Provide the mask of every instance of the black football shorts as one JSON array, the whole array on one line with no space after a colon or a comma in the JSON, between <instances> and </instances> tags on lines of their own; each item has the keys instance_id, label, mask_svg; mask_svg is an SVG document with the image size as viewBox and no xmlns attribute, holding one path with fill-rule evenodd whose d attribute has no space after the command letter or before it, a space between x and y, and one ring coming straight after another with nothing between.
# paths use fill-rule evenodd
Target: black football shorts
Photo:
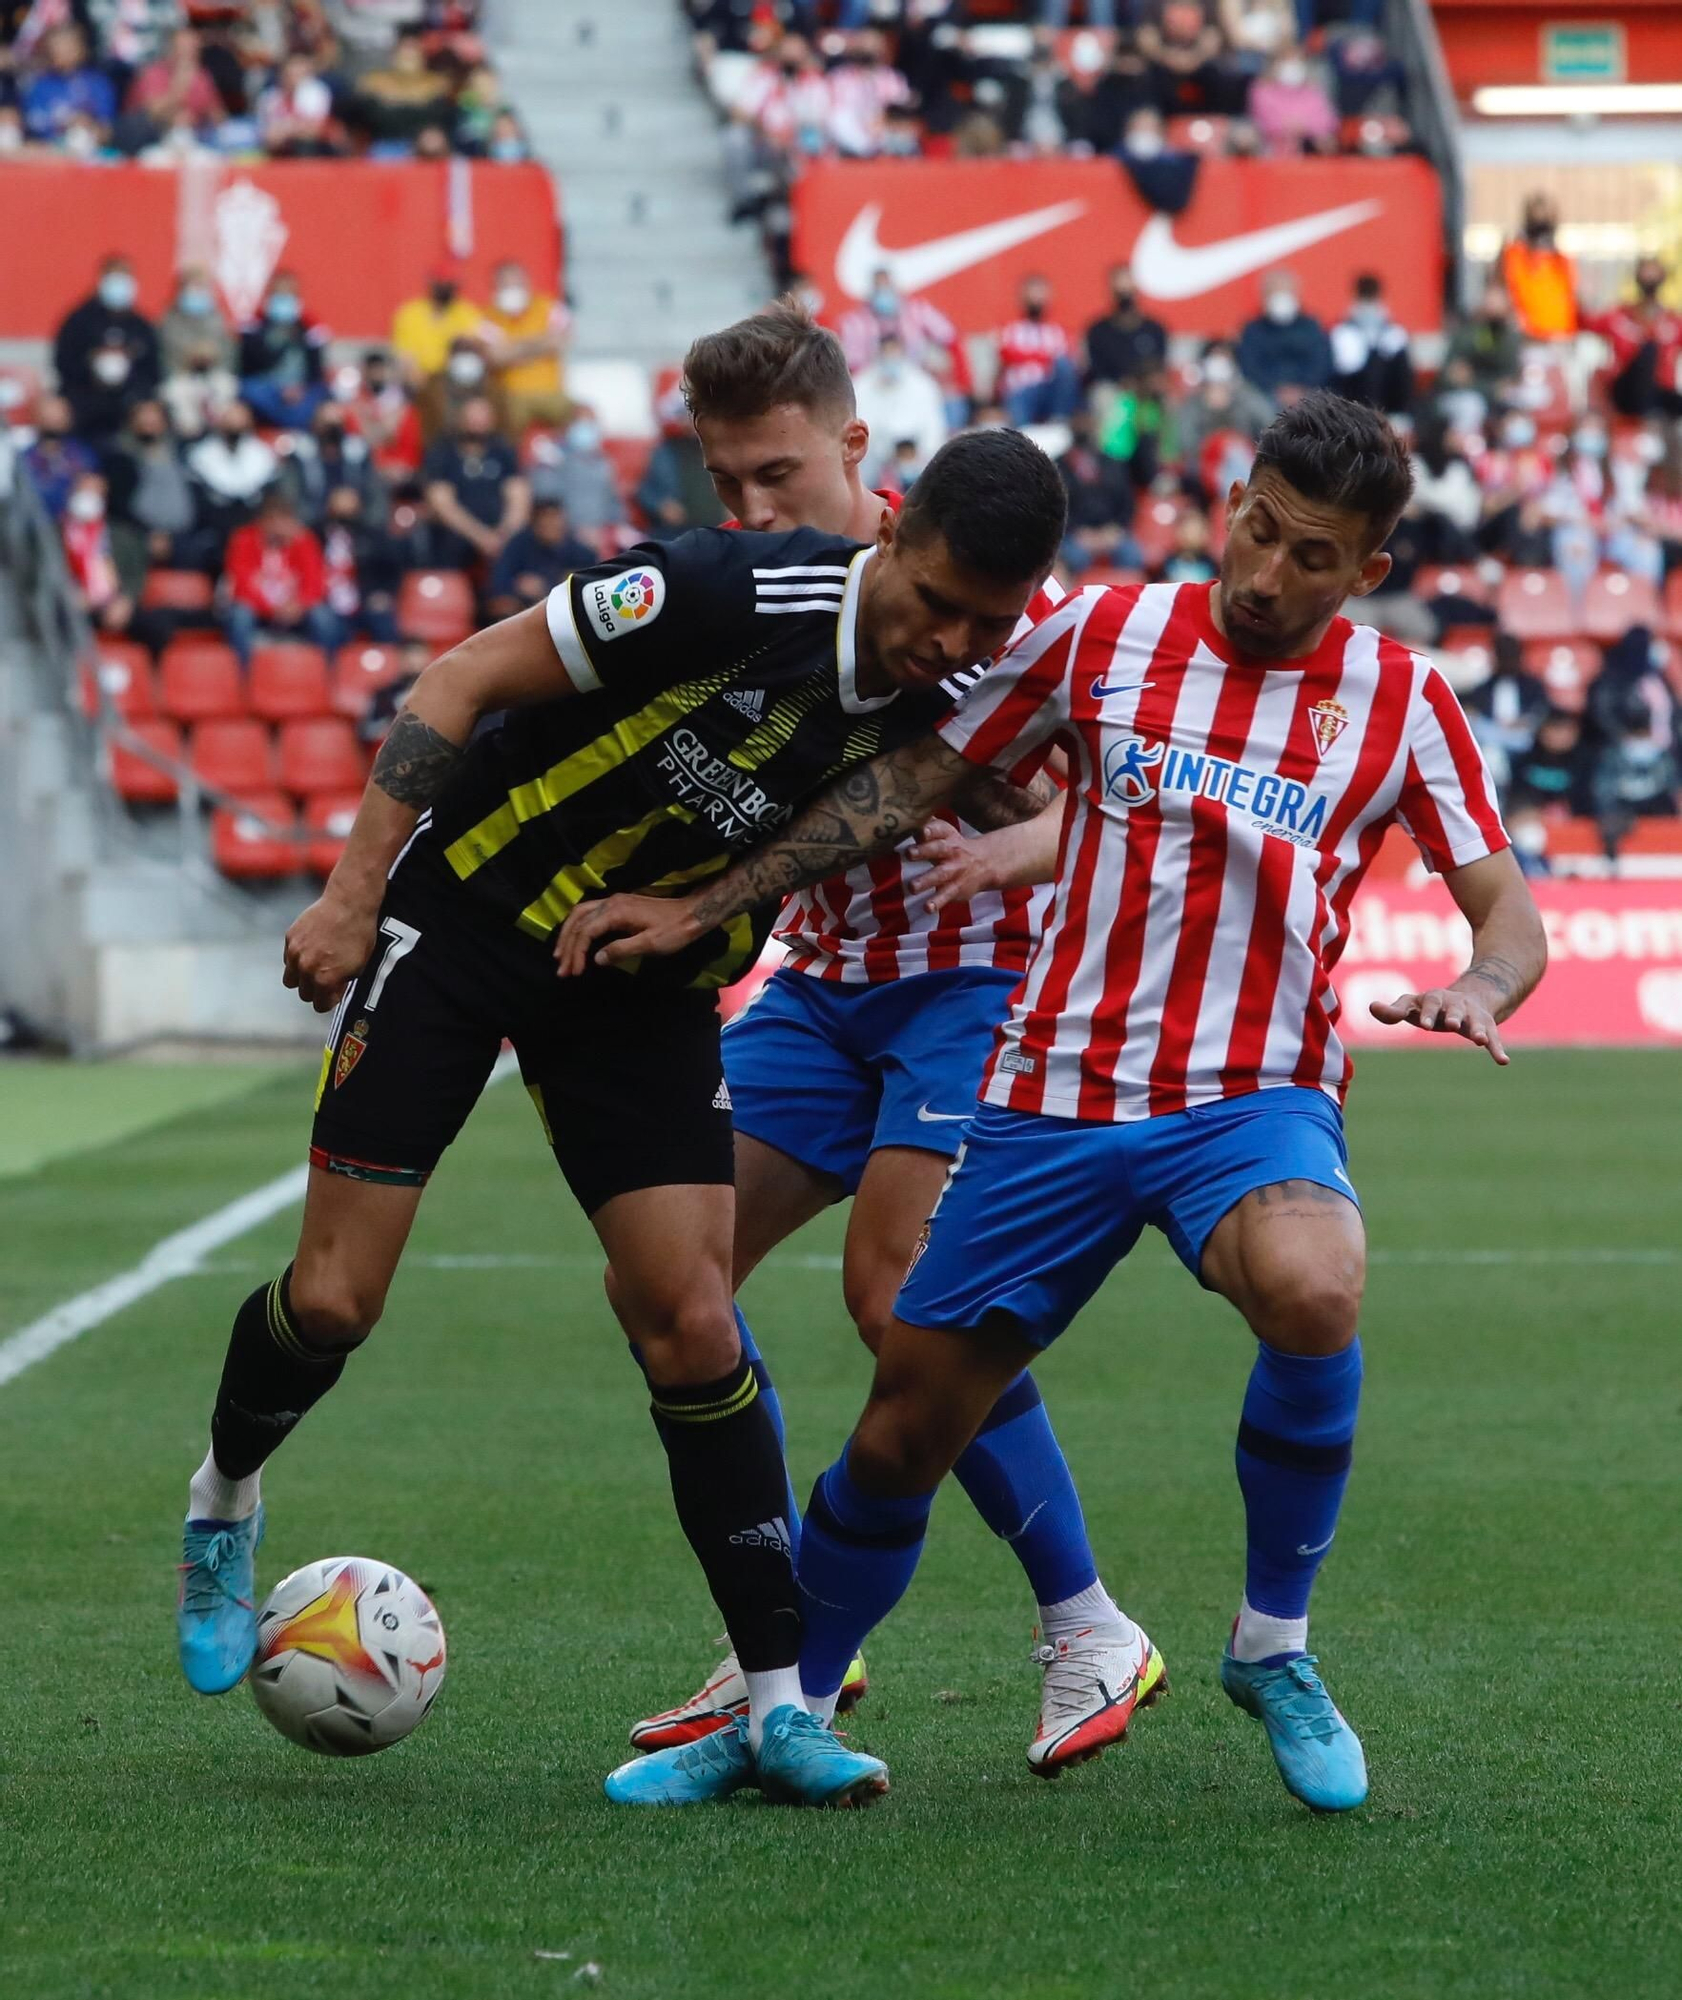
<instances>
[{"instance_id":1,"label":"black football shorts","mask_svg":"<svg viewBox=\"0 0 1682 2000\"><path fill-rule=\"evenodd\" d=\"M402 861L388 886L375 948L333 1015L317 1093L310 1159L317 1168L356 1179L422 1186L482 1093L504 1039L511 1043L558 1166L587 1215L615 1196L652 1185L727 1184L733 1179L731 1119L719 1048L716 996L596 968L576 979L559 980L549 944L532 938L462 889L438 857L418 850Z\"/></svg>"}]
</instances>

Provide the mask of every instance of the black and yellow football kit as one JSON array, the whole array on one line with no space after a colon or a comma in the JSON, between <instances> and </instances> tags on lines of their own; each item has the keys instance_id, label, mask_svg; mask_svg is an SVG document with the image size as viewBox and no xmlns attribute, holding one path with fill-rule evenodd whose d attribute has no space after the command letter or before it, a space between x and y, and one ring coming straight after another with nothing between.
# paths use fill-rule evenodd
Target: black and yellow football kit
<instances>
[{"instance_id":1,"label":"black and yellow football kit","mask_svg":"<svg viewBox=\"0 0 1682 2000\"><path fill-rule=\"evenodd\" d=\"M392 872L375 952L347 992L332 1025L319 1088L311 1159L335 1172L412 1183L423 1182L477 1100L504 1036L512 1043L558 1162L586 1212L639 1186L729 1181L732 1137L717 1040L716 993L752 964L775 912L743 916L676 955L559 981L551 952L553 932L580 900L618 891L685 893L782 826L805 799L844 769L926 733L951 705L950 692L915 690L861 698L855 681L858 602L873 549L808 529L773 536L705 529L573 575L548 600L549 631L579 694L512 712L477 740Z\"/></svg>"}]
</instances>

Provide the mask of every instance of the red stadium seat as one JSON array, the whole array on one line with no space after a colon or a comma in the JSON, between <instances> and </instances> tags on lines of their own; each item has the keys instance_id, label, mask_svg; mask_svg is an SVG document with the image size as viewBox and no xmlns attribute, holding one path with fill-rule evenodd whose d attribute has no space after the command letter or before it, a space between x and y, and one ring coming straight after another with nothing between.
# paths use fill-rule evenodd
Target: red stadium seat
<instances>
[{"instance_id":1,"label":"red stadium seat","mask_svg":"<svg viewBox=\"0 0 1682 2000\"><path fill-rule=\"evenodd\" d=\"M163 713L184 722L240 716L249 713L238 658L226 642L207 635L181 635L170 641L160 657L159 706Z\"/></svg>"},{"instance_id":2,"label":"red stadium seat","mask_svg":"<svg viewBox=\"0 0 1682 2000\"><path fill-rule=\"evenodd\" d=\"M1423 565L1416 575L1412 595L1425 600L1440 596L1453 596L1481 605L1490 605L1493 594L1490 586L1479 573L1475 565Z\"/></svg>"},{"instance_id":3,"label":"red stadium seat","mask_svg":"<svg viewBox=\"0 0 1682 2000\"><path fill-rule=\"evenodd\" d=\"M195 774L210 789L238 796L273 791L276 782L274 743L267 725L250 717L204 721L192 730L190 758Z\"/></svg>"},{"instance_id":4,"label":"red stadium seat","mask_svg":"<svg viewBox=\"0 0 1682 2000\"><path fill-rule=\"evenodd\" d=\"M114 740L109 745L109 776L117 795L131 804L173 803L179 794L176 778L144 757L140 752ZM130 725L130 735L176 763L183 761L182 733L177 723L164 718L140 719Z\"/></svg>"},{"instance_id":5,"label":"red stadium seat","mask_svg":"<svg viewBox=\"0 0 1682 2000\"><path fill-rule=\"evenodd\" d=\"M292 801L276 791L255 794L235 807L218 809L212 816L211 845L214 861L223 874L236 879L276 879L299 873L305 861L305 849L296 838L297 814Z\"/></svg>"},{"instance_id":6,"label":"red stadium seat","mask_svg":"<svg viewBox=\"0 0 1682 2000\"><path fill-rule=\"evenodd\" d=\"M1525 668L1541 679L1555 707L1575 713L1584 707L1589 686L1601 670L1602 659L1599 647L1585 640L1530 641L1525 647L1522 655Z\"/></svg>"},{"instance_id":7,"label":"red stadium seat","mask_svg":"<svg viewBox=\"0 0 1682 2000\"><path fill-rule=\"evenodd\" d=\"M150 718L156 714L155 677L149 650L135 641L99 636L95 639L93 658L83 663L80 678L81 707L90 718L100 712L100 693L127 720Z\"/></svg>"},{"instance_id":8,"label":"red stadium seat","mask_svg":"<svg viewBox=\"0 0 1682 2000\"><path fill-rule=\"evenodd\" d=\"M352 724L341 716L291 721L281 725L278 740L278 781L285 790L301 797L313 793L347 791L360 792L366 777L366 760Z\"/></svg>"},{"instance_id":9,"label":"red stadium seat","mask_svg":"<svg viewBox=\"0 0 1682 2000\"><path fill-rule=\"evenodd\" d=\"M358 720L364 715L375 692L403 678L405 672L402 653L398 647L362 642L352 642L340 647L334 663L330 693L330 706L333 712Z\"/></svg>"},{"instance_id":10,"label":"red stadium seat","mask_svg":"<svg viewBox=\"0 0 1682 2000\"><path fill-rule=\"evenodd\" d=\"M622 498L628 503L643 478L657 444L657 439L645 438L605 438L602 449L614 468L617 486Z\"/></svg>"},{"instance_id":11,"label":"red stadium seat","mask_svg":"<svg viewBox=\"0 0 1682 2000\"><path fill-rule=\"evenodd\" d=\"M1552 569L1512 569L1503 578L1497 594L1496 607L1500 628L1520 639L1571 638L1580 627L1564 577Z\"/></svg>"},{"instance_id":12,"label":"red stadium seat","mask_svg":"<svg viewBox=\"0 0 1682 2000\"><path fill-rule=\"evenodd\" d=\"M331 707L326 656L318 646L296 641L282 641L259 645L253 650L247 693L251 712L269 721L280 722L296 718L328 715Z\"/></svg>"},{"instance_id":13,"label":"red stadium seat","mask_svg":"<svg viewBox=\"0 0 1682 2000\"><path fill-rule=\"evenodd\" d=\"M397 617L399 628L405 637L420 639L445 649L458 643L475 629L477 620L473 588L470 577L462 571L416 571L404 577L399 594Z\"/></svg>"},{"instance_id":14,"label":"red stadium seat","mask_svg":"<svg viewBox=\"0 0 1682 2000\"><path fill-rule=\"evenodd\" d=\"M323 876L330 874L341 854L360 803L360 794L355 792L313 794L305 800L304 823L309 836L306 849L308 866L314 872Z\"/></svg>"},{"instance_id":15,"label":"red stadium seat","mask_svg":"<svg viewBox=\"0 0 1682 2000\"><path fill-rule=\"evenodd\" d=\"M139 602L144 609L209 613L214 601L214 587L211 577L199 571L154 568L147 574Z\"/></svg>"},{"instance_id":16,"label":"red stadium seat","mask_svg":"<svg viewBox=\"0 0 1682 2000\"><path fill-rule=\"evenodd\" d=\"M1662 615L1657 591L1649 579L1617 570L1602 570L1591 578L1584 595L1579 628L1604 643L1619 639L1634 625L1642 625L1657 633L1662 627Z\"/></svg>"}]
</instances>

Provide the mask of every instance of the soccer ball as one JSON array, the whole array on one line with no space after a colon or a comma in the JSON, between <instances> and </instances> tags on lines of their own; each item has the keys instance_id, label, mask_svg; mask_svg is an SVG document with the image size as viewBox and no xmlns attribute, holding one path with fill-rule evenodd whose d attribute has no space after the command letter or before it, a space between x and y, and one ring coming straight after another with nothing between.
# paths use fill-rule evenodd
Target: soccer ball
<instances>
[{"instance_id":1,"label":"soccer ball","mask_svg":"<svg viewBox=\"0 0 1682 2000\"><path fill-rule=\"evenodd\" d=\"M442 1622L425 1592L401 1571L368 1558L340 1556L304 1565L277 1584L259 1610L257 1649L249 1680L259 1709L283 1735L303 1746L331 1756L359 1756L382 1750L403 1739L419 1724L444 1683L446 1651Z\"/></svg>"}]
</instances>

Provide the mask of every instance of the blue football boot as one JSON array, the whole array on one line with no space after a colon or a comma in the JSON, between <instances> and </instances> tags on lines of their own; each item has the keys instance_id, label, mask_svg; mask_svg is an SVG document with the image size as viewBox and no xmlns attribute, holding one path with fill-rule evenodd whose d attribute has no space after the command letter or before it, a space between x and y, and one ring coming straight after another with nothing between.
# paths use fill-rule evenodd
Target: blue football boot
<instances>
[{"instance_id":1,"label":"blue football boot","mask_svg":"<svg viewBox=\"0 0 1682 2000\"><path fill-rule=\"evenodd\" d=\"M180 1665L191 1687L202 1694L215 1695L228 1691L244 1677L252 1662L258 1641L253 1559L263 1537L264 1514L261 1506L245 1521L188 1520L184 1532L177 1617Z\"/></svg>"},{"instance_id":2,"label":"blue football boot","mask_svg":"<svg viewBox=\"0 0 1682 2000\"><path fill-rule=\"evenodd\" d=\"M1317 1812L1347 1811L1362 1804L1369 1790L1362 1744L1334 1704L1316 1672L1316 1657L1304 1654L1275 1665L1240 1662L1227 1649L1221 1661L1220 1676L1224 1690L1235 1704L1261 1721L1287 1791Z\"/></svg>"},{"instance_id":3,"label":"blue football boot","mask_svg":"<svg viewBox=\"0 0 1682 2000\"><path fill-rule=\"evenodd\" d=\"M754 1760L748 1747L746 1719L732 1715L724 1727L691 1742L640 1756L616 1768L603 1783L607 1797L617 1803L645 1806L680 1806L719 1802L755 1782Z\"/></svg>"},{"instance_id":4,"label":"blue football boot","mask_svg":"<svg viewBox=\"0 0 1682 2000\"><path fill-rule=\"evenodd\" d=\"M788 1804L843 1807L864 1806L889 1790L888 1769L881 1760L847 1749L827 1724L805 1710L786 1703L769 1712L757 1761L759 1786L769 1799Z\"/></svg>"}]
</instances>

